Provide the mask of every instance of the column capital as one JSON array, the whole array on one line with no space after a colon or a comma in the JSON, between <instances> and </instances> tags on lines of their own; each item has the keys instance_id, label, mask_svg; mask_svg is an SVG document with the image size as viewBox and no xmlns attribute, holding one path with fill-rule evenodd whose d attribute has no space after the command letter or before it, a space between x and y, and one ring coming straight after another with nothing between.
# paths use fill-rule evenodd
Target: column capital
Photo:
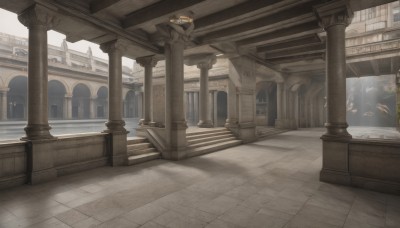
<instances>
[{"instance_id":1,"label":"column capital","mask_svg":"<svg viewBox=\"0 0 400 228\"><path fill-rule=\"evenodd\" d=\"M314 9L316 16L319 20L320 26L324 28L326 30L328 27L341 24L347 26L351 23L353 16L353 12L348 4L348 1L344 0L339 0L335 1L332 1L315 6Z\"/></svg>"},{"instance_id":2,"label":"column capital","mask_svg":"<svg viewBox=\"0 0 400 228\"><path fill-rule=\"evenodd\" d=\"M185 62L186 65L190 66L195 65L200 69L211 69L212 67L216 62L216 56L213 54L201 54L199 55L193 55L186 57Z\"/></svg>"},{"instance_id":3,"label":"column capital","mask_svg":"<svg viewBox=\"0 0 400 228\"><path fill-rule=\"evenodd\" d=\"M120 51L122 55L126 50L128 45L127 44L124 40L118 39L117 39L115 40L100 44L100 49L105 53L109 54L116 51Z\"/></svg>"},{"instance_id":4,"label":"column capital","mask_svg":"<svg viewBox=\"0 0 400 228\"><path fill-rule=\"evenodd\" d=\"M44 7L37 4L34 5L28 8L18 15L18 19L22 24L28 28L32 27L33 26L43 26L46 30L50 30L51 29L59 23L61 21L53 14L52 14L50 10Z\"/></svg>"},{"instance_id":5,"label":"column capital","mask_svg":"<svg viewBox=\"0 0 400 228\"><path fill-rule=\"evenodd\" d=\"M148 56L144 57L140 57L136 59L136 62L142 66L143 67L149 66L154 67L157 65L158 61L158 59L154 56Z\"/></svg>"},{"instance_id":6,"label":"column capital","mask_svg":"<svg viewBox=\"0 0 400 228\"><path fill-rule=\"evenodd\" d=\"M164 40L165 42L170 43L184 43L190 41L191 37L190 36L191 33L194 29L194 24L192 23L188 23L180 25L169 22L169 23L160 24L156 26L157 29Z\"/></svg>"}]
</instances>

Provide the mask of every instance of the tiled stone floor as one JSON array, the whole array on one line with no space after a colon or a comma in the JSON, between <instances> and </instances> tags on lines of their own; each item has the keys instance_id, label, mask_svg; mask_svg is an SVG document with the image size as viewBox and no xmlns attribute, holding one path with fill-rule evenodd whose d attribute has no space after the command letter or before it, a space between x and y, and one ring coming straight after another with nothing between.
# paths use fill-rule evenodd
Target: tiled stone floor
<instances>
[{"instance_id":1,"label":"tiled stone floor","mask_svg":"<svg viewBox=\"0 0 400 228\"><path fill-rule=\"evenodd\" d=\"M33 186L24 186L0 191L0 227L35 227L39 228L72 227L147 227L195 228L200 227L214 228L267 227L362 227L400 227L400 197L319 182L317 177L321 167L321 142L319 138L323 131L322 129L287 132L261 141L228 149L214 153L177 162L158 160L135 166L114 168L106 167L63 177L49 183Z\"/></svg>"}]
</instances>

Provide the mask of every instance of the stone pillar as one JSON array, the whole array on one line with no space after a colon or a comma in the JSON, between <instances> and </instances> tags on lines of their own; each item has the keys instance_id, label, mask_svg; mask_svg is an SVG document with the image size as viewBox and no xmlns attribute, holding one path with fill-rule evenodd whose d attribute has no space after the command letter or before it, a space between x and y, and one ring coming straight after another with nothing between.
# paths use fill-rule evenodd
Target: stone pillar
<instances>
[{"instance_id":1,"label":"stone pillar","mask_svg":"<svg viewBox=\"0 0 400 228\"><path fill-rule=\"evenodd\" d=\"M7 101L7 92L10 90L7 88L3 89L0 89L1 100L0 101L1 102L0 105L0 121L4 121L7 120L7 106L8 108Z\"/></svg>"},{"instance_id":2,"label":"stone pillar","mask_svg":"<svg viewBox=\"0 0 400 228\"><path fill-rule=\"evenodd\" d=\"M65 119L72 119L72 95L65 95L64 100L63 117Z\"/></svg>"},{"instance_id":3,"label":"stone pillar","mask_svg":"<svg viewBox=\"0 0 400 228\"><path fill-rule=\"evenodd\" d=\"M214 127L210 119L209 112L209 98L208 79L208 75L209 71L212 67L212 65L216 63L216 59L215 55L211 54L203 54L201 55L196 55L190 56L186 59L185 63L190 66L195 64L200 70L200 78L199 107L199 121L197 126L203 128L209 128Z\"/></svg>"},{"instance_id":4,"label":"stone pillar","mask_svg":"<svg viewBox=\"0 0 400 228\"><path fill-rule=\"evenodd\" d=\"M275 128L282 128L283 126L282 119L283 121L283 112L284 98L283 100L284 94L284 83L282 82L277 82L277 118L275 121Z\"/></svg>"},{"instance_id":5,"label":"stone pillar","mask_svg":"<svg viewBox=\"0 0 400 228\"><path fill-rule=\"evenodd\" d=\"M185 45L185 42L189 41L189 35L194 28L193 23L187 23L183 25L180 25L172 23L164 24L157 25L157 28L163 37L165 42L164 46L166 62L165 60L166 70L166 90L165 97L166 101L165 114L165 120L167 152L163 153L164 158L176 160L186 157L186 148L187 144L186 137L186 131L187 125L185 118L183 95L184 91L184 62L183 53Z\"/></svg>"},{"instance_id":6,"label":"stone pillar","mask_svg":"<svg viewBox=\"0 0 400 228\"><path fill-rule=\"evenodd\" d=\"M237 106L237 94L236 87L232 80L229 79L228 86L228 94L227 92L228 98L228 117L226 121L225 127L232 128L234 128L238 126Z\"/></svg>"},{"instance_id":7,"label":"stone pillar","mask_svg":"<svg viewBox=\"0 0 400 228\"><path fill-rule=\"evenodd\" d=\"M51 13L48 9L35 4L18 15L18 20L29 29L29 45L28 68L28 120L25 128L26 136L21 139L27 141L26 145L27 159L27 179L28 183L33 184L44 182L56 178L57 172L55 168L54 155L54 150L53 146L56 139L50 133L50 127L48 121L48 78L47 31L59 22Z\"/></svg>"},{"instance_id":8,"label":"stone pillar","mask_svg":"<svg viewBox=\"0 0 400 228\"><path fill-rule=\"evenodd\" d=\"M51 128L48 123L48 76L47 31L50 30L56 21L54 16L50 15L45 8L35 5L22 12L18 17L19 21L29 29L29 46L28 69L28 120L27 125L25 128L26 136L21 139L26 140L33 140L52 139L53 137L50 133Z\"/></svg>"},{"instance_id":9,"label":"stone pillar","mask_svg":"<svg viewBox=\"0 0 400 228\"><path fill-rule=\"evenodd\" d=\"M139 124L143 126L144 125L148 125L152 123L153 121L152 95L152 81L153 67L155 67L157 63L157 59L153 56L149 56L147 57L137 58L136 61L138 63L143 67L144 67L144 87L143 108L143 119L140 120Z\"/></svg>"},{"instance_id":10,"label":"stone pillar","mask_svg":"<svg viewBox=\"0 0 400 228\"><path fill-rule=\"evenodd\" d=\"M320 23L327 33L326 75L327 117L327 123L325 124L327 131L321 138L323 141L323 166L320 175L320 180L334 183L350 185L351 179L349 169L349 162L348 143L352 136L346 130L348 126L346 120L346 70L345 47L345 32L346 26L351 22L352 12L346 5L344 1L334 1L319 5L315 9L317 16L320 20Z\"/></svg>"},{"instance_id":11,"label":"stone pillar","mask_svg":"<svg viewBox=\"0 0 400 228\"><path fill-rule=\"evenodd\" d=\"M97 96L92 96L90 99L90 105L89 103L90 109L90 119L93 119L97 118Z\"/></svg>"},{"instance_id":12,"label":"stone pillar","mask_svg":"<svg viewBox=\"0 0 400 228\"><path fill-rule=\"evenodd\" d=\"M195 123L199 121L199 92L193 92L193 102L194 100L193 107L193 116L194 120L193 122Z\"/></svg>"},{"instance_id":13,"label":"stone pillar","mask_svg":"<svg viewBox=\"0 0 400 228\"><path fill-rule=\"evenodd\" d=\"M107 129L103 132L110 133L111 157L113 167L114 166L122 165L126 163L127 159L127 140L126 136L128 133L124 127L126 122L122 118L123 107L122 90L122 59L123 51L126 50L126 46L122 40L115 40L99 45L102 51L108 54L109 58L109 76L108 83L109 93L108 116L108 122L106 123Z\"/></svg>"},{"instance_id":14,"label":"stone pillar","mask_svg":"<svg viewBox=\"0 0 400 228\"><path fill-rule=\"evenodd\" d=\"M211 107L211 118L213 122L213 126L216 127L218 126L217 111L217 97L218 91L214 90L213 89L210 93Z\"/></svg>"}]
</instances>

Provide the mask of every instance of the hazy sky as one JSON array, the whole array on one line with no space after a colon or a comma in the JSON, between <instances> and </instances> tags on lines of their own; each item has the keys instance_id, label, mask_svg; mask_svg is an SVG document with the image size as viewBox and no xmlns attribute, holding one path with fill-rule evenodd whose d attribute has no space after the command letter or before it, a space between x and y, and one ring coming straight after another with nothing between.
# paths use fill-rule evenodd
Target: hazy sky
<instances>
[{"instance_id":1,"label":"hazy sky","mask_svg":"<svg viewBox=\"0 0 400 228\"><path fill-rule=\"evenodd\" d=\"M0 32L6 33L12 35L21 37L28 38L28 29L19 22L16 14L10 12L2 9L0 9ZM108 59L108 56L100 50L99 45L86 41L81 41L73 43L68 42L68 48L82 52L86 52L89 46L91 47L93 55L100 58ZM51 30L48 33L48 43L56 46L60 46L62 42L66 35ZM132 69L133 64L133 60L128 58L123 57L123 65L127 66Z\"/></svg>"}]
</instances>

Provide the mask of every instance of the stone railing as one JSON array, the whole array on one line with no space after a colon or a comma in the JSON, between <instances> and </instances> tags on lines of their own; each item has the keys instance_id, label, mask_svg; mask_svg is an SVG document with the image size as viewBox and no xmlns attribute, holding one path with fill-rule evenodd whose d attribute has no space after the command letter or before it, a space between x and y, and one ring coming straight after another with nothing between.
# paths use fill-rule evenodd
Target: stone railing
<instances>
[{"instance_id":1,"label":"stone railing","mask_svg":"<svg viewBox=\"0 0 400 228\"><path fill-rule=\"evenodd\" d=\"M352 46L346 48L346 56L349 57L353 56L370 54L383 52L387 51L391 51L395 50L400 49L400 40L392 40L388 41L385 41L367 44L362 45Z\"/></svg>"}]
</instances>

